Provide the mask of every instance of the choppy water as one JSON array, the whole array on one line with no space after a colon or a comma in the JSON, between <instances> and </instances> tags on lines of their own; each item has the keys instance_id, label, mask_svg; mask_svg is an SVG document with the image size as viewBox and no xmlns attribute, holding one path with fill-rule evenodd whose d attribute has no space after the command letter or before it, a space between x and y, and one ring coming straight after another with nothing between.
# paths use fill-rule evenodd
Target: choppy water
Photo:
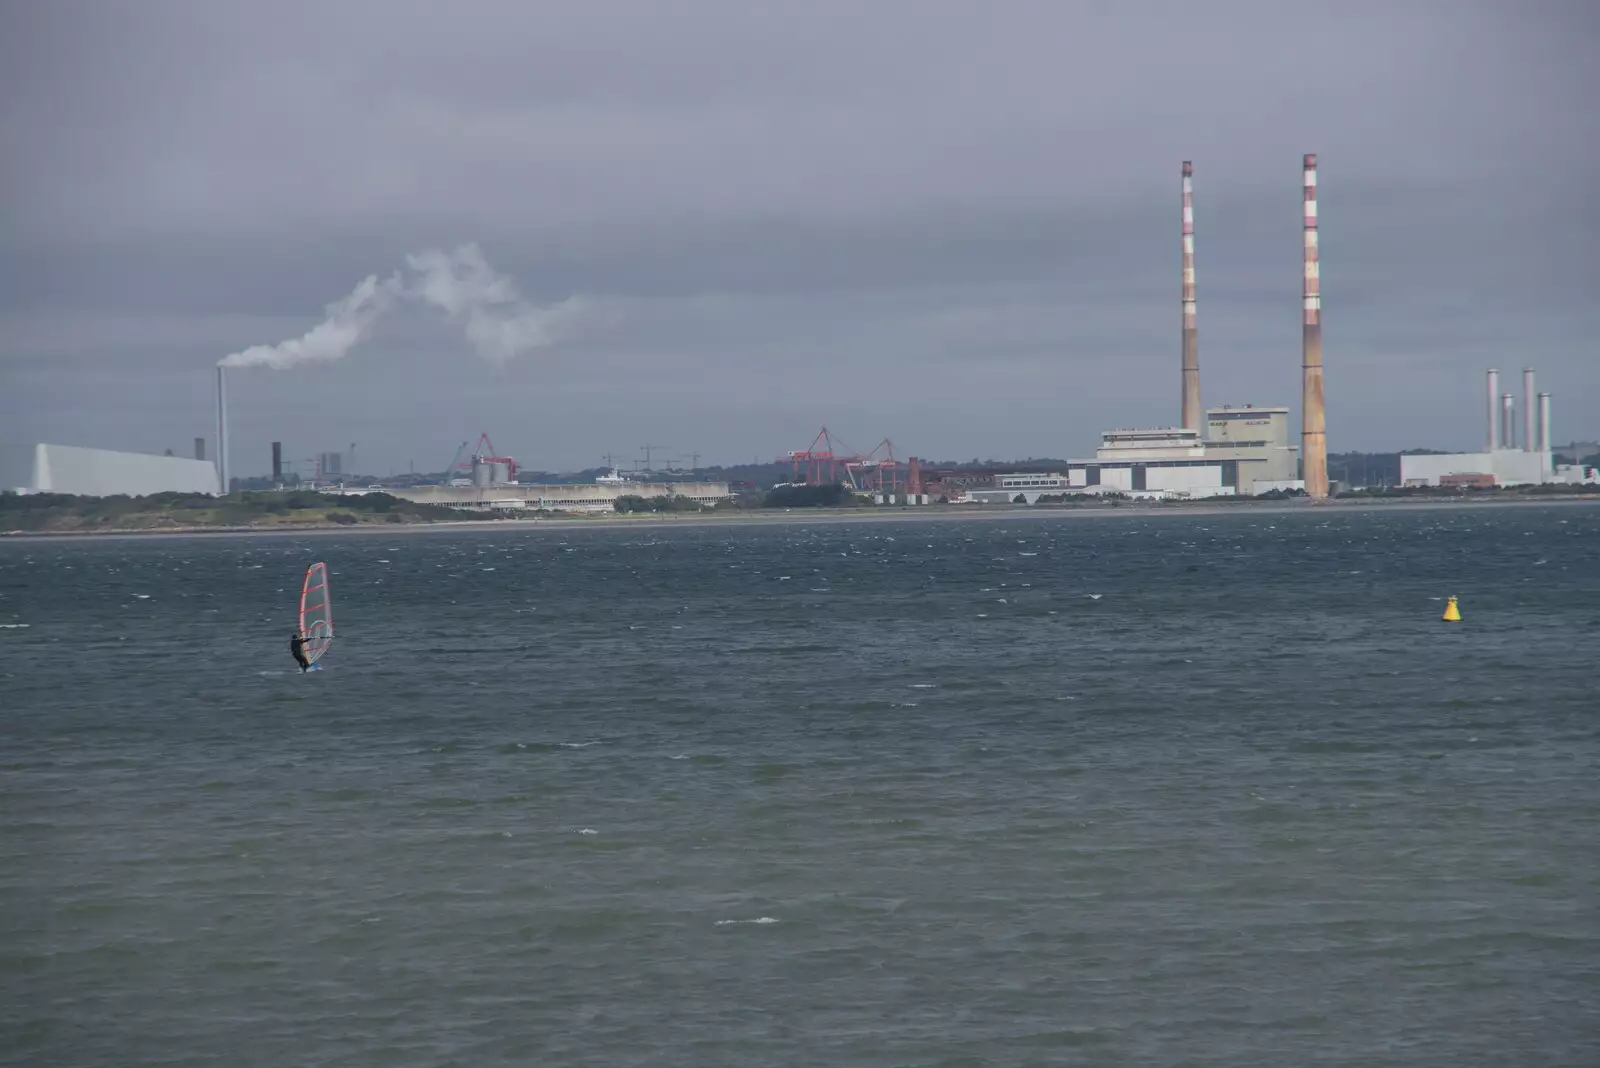
<instances>
[{"instance_id":1,"label":"choppy water","mask_svg":"<svg viewBox=\"0 0 1600 1068\"><path fill-rule=\"evenodd\" d=\"M0 543L0 1063L35 1065L1020 1065L1594 1064L1600 1047L1600 508L1574 507L842 525ZM314 558L331 564L340 638L320 675L293 674L285 645L297 575ZM1460 594L1465 624L1437 621L1448 593Z\"/></svg>"}]
</instances>

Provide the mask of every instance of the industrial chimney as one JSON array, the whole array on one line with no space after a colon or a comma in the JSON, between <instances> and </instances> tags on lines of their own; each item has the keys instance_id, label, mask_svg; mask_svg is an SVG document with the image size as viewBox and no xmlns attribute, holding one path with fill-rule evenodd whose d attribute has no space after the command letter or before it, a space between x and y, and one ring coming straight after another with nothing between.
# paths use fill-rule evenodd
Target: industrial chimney
<instances>
[{"instance_id":1,"label":"industrial chimney","mask_svg":"<svg viewBox=\"0 0 1600 1068\"><path fill-rule=\"evenodd\" d=\"M1183 428L1198 431L1202 430L1202 415L1200 395L1197 343L1192 172L1192 161L1184 161L1182 165L1181 202L1181 289L1182 321L1182 379L1181 424Z\"/></svg>"},{"instance_id":2,"label":"industrial chimney","mask_svg":"<svg viewBox=\"0 0 1600 1068\"><path fill-rule=\"evenodd\" d=\"M1537 437L1536 432L1537 395L1535 391L1535 370L1529 367L1523 369L1524 403L1524 452L1536 452Z\"/></svg>"},{"instance_id":3,"label":"industrial chimney","mask_svg":"<svg viewBox=\"0 0 1600 1068\"><path fill-rule=\"evenodd\" d=\"M1550 394L1546 392L1538 395L1539 414L1538 425L1538 450L1544 457L1543 465L1545 470L1549 470L1552 464L1551 453L1550 420Z\"/></svg>"},{"instance_id":4,"label":"industrial chimney","mask_svg":"<svg viewBox=\"0 0 1600 1068\"><path fill-rule=\"evenodd\" d=\"M226 496L230 490L228 466L228 441L227 412L225 386L225 370L220 364L217 368L217 461L219 488L220 495Z\"/></svg>"},{"instance_id":5,"label":"industrial chimney","mask_svg":"<svg viewBox=\"0 0 1600 1068\"><path fill-rule=\"evenodd\" d=\"M1500 447L1499 422L1501 416L1497 369L1490 368L1487 373L1487 414L1488 450L1491 454Z\"/></svg>"},{"instance_id":6,"label":"industrial chimney","mask_svg":"<svg viewBox=\"0 0 1600 1068\"><path fill-rule=\"evenodd\" d=\"M273 483L278 485L282 480L282 443L274 440L271 444L271 455L272 459L271 466Z\"/></svg>"},{"instance_id":7,"label":"industrial chimney","mask_svg":"<svg viewBox=\"0 0 1600 1068\"><path fill-rule=\"evenodd\" d=\"M1501 436L1503 444L1506 449L1512 449L1515 445L1515 422L1514 399L1513 395L1505 392L1502 396L1502 421Z\"/></svg>"},{"instance_id":8,"label":"industrial chimney","mask_svg":"<svg viewBox=\"0 0 1600 1068\"><path fill-rule=\"evenodd\" d=\"M1319 273L1317 182L1317 158L1315 154L1305 154L1303 161L1304 206L1303 211L1303 320L1302 465L1306 492L1313 500L1326 498L1329 490L1327 467Z\"/></svg>"},{"instance_id":9,"label":"industrial chimney","mask_svg":"<svg viewBox=\"0 0 1600 1068\"><path fill-rule=\"evenodd\" d=\"M202 461L206 460L206 439L203 437L197 437L193 439L194 449L194 459Z\"/></svg>"}]
</instances>

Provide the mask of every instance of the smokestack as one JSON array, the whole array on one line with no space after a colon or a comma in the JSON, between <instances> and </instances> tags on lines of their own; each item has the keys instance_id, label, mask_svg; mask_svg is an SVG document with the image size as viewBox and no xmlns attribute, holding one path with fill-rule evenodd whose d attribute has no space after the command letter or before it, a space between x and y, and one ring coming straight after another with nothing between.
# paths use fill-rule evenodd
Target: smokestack
<instances>
[{"instance_id":1,"label":"smokestack","mask_svg":"<svg viewBox=\"0 0 1600 1068\"><path fill-rule=\"evenodd\" d=\"M1306 492L1313 499L1326 499L1329 489L1327 472L1320 294L1317 187L1317 158L1315 154L1306 154L1303 159L1304 225L1303 252L1302 466Z\"/></svg>"},{"instance_id":2,"label":"smokestack","mask_svg":"<svg viewBox=\"0 0 1600 1068\"><path fill-rule=\"evenodd\" d=\"M1513 394L1507 393L1502 395L1502 428L1501 435L1504 448L1509 449L1515 448L1515 422L1514 399Z\"/></svg>"},{"instance_id":3,"label":"smokestack","mask_svg":"<svg viewBox=\"0 0 1600 1068\"><path fill-rule=\"evenodd\" d=\"M1523 370L1524 403L1524 452L1536 452L1536 428L1537 396L1535 392L1535 370L1530 367Z\"/></svg>"},{"instance_id":4,"label":"smokestack","mask_svg":"<svg viewBox=\"0 0 1600 1068\"><path fill-rule=\"evenodd\" d=\"M282 443L274 440L271 444L272 465L271 463L273 483L279 483L282 479Z\"/></svg>"},{"instance_id":5,"label":"smokestack","mask_svg":"<svg viewBox=\"0 0 1600 1068\"><path fill-rule=\"evenodd\" d=\"M1196 297L1192 173L1192 161L1182 163L1181 233L1182 377L1181 426L1199 432L1202 428L1197 341Z\"/></svg>"},{"instance_id":6,"label":"smokestack","mask_svg":"<svg viewBox=\"0 0 1600 1068\"><path fill-rule=\"evenodd\" d=\"M1501 416L1497 369L1490 368L1487 373L1488 451L1492 453L1500 447L1499 423Z\"/></svg>"},{"instance_id":7,"label":"smokestack","mask_svg":"<svg viewBox=\"0 0 1600 1068\"><path fill-rule=\"evenodd\" d=\"M220 494L226 496L229 492L227 408L225 386L225 370L220 364L217 368L217 460L219 487Z\"/></svg>"},{"instance_id":8,"label":"smokestack","mask_svg":"<svg viewBox=\"0 0 1600 1068\"><path fill-rule=\"evenodd\" d=\"M197 437L193 439L194 449L194 459L202 461L206 460L206 439L202 437Z\"/></svg>"},{"instance_id":9,"label":"smokestack","mask_svg":"<svg viewBox=\"0 0 1600 1068\"><path fill-rule=\"evenodd\" d=\"M1551 442L1550 431L1550 394L1546 392L1538 394L1538 409L1539 413L1537 446L1539 451L1545 458L1544 464L1547 471L1550 467Z\"/></svg>"}]
</instances>

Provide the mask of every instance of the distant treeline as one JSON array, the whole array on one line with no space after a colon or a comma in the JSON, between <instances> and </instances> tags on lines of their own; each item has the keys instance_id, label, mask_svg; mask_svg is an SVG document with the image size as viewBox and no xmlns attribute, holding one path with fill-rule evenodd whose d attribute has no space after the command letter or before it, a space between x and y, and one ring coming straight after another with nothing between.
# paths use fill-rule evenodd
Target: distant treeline
<instances>
[{"instance_id":1,"label":"distant treeline","mask_svg":"<svg viewBox=\"0 0 1600 1068\"><path fill-rule=\"evenodd\" d=\"M1395 486L1401 483L1400 460L1401 455L1441 455L1443 450L1425 449L1411 449L1398 452L1368 453L1358 452L1329 453L1328 458L1328 472L1329 478L1350 486Z\"/></svg>"},{"instance_id":2,"label":"distant treeline","mask_svg":"<svg viewBox=\"0 0 1600 1068\"><path fill-rule=\"evenodd\" d=\"M741 510L749 508L854 507L862 501L854 491L841 484L824 485L785 485L776 487L763 494L747 494L716 505L706 505L684 496L657 496L649 498L638 495L625 495L618 498L614 505L616 512L626 514Z\"/></svg>"},{"instance_id":3,"label":"distant treeline","mask_svg":"<svg viewBox=\"0 0 1600 1068\"><path fill-rule=\"evenodd\" d=\"M763 507L770 508L820 507L849 507L858 505L861 501L854 491L841 484L825 484L821 485L789 485L777 486L765 494L761 502Z\"/></svg>"},{"instance_id":4,"label":"distant treeline","mask_svg":"<svg viewBox=\"0 0 1600 1068\"><path fill-rule=\"evenodd\" d=\"M1373 497L1394 498L1419 497L1502 496L1579 496L1597 494L1597 487L1592 484L1570 483L1545 483L1545 484L1511 486L1401 486L1387 485L1340 491L1335 496L1342 498L1369 498Z\"/></svg>"},{"instance_id":5,"label":"distant treeline","mask_svg":"<svg viewBox=\"0 0 1600 1068\"><path fill-rule=\"evenodd\" d=\"M647 498L640 495L623 495L614 502L615 511L622 514L641 513L698 512L708 510L702 503L686 496L676 495L669 497L664 495Z\"/></svg>"},{"instance_id":6,"label":"distant treeline","mask_svg":"<svg viewBox=\"0 0 1600 1068\"><path fill-rule=\"evenodd\" d=\"M311 491L243 493L218 498L210 495L168 492L144 496L82 496L48 493L30 494L0 493L0 529L30 531L116 529L159 529L165 527L251 526L285 523L332 522L346 526L364 522L398 523L441 520L457 520L467 517L460 511L435 505L419 504L382 493L334 497Z\"/></svg>"}]
</instances>

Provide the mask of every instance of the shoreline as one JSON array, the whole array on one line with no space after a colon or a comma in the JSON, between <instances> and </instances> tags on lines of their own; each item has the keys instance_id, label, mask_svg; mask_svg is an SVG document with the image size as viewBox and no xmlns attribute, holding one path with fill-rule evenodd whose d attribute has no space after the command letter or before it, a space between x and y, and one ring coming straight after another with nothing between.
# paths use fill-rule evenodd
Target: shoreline
<instances>
[{"instance_id":1,"label":"shoreline","mask_svg":"<svg viewBox=\"0 0 1600 1068\"><path fill-rule=\"evenodd\" d=\"M359 534L411 535L460 529L520 531L675 527L805 525L837 523L958 522L1001 520L1091 519L1125 517L1214 517L1237 515L1274 515L1386 510L1414 511L1600 504L1600 494L1563 497L1523 497L1502 500L1462 499L1330 500L1315 504L1305 501L1236 504L1126 505L1119 507L1051 507L1007 505L971 506L934 506L837 509L754 510L721 515L696 513L631 515L605 514L583 517L425 521L416 523L343 525L331 523L262 527L117 528L96 530L19 531L0 534L0 543L67 539L229 537Z\"/></svg>"}]
</instances>

